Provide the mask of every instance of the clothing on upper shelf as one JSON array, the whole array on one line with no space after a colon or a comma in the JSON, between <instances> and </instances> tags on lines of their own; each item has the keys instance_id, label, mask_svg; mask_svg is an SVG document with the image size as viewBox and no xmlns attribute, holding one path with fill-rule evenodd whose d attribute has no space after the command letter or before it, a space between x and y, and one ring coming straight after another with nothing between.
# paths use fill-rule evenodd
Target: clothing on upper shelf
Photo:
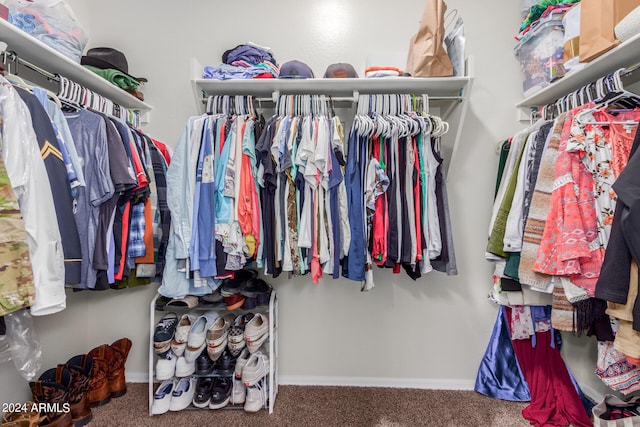
<instances>
[{"instance_id":1,"label":"clothing on upper shelf","mask_svg":"<svg viewBox=\"0 0 640 427\"><path fill-rule=\"evenodd\" d=\"M214 113L190 118L179 140L167 174L167 199L174 225L168 242L161 294L171 298L209 293L218 287L220 280L252 262L274 277L284 273L294 276L309 274L315 284L326 274L337 280L340 276L363 282L363 291L373 287L372 264L393 268L396 274L403 268L414 279L432 269L457 274L439 139L445 126L433 117L405 114L390 122L386 132L375 137L353 129L349 136L348 157L345 152L343 126L338 117L328 113L330 109L304 109L304 100L291 97L280 101L275 115L266 121L245 111ZM218 109L220 100L209 100L208 109ZM363 113L356 121L378 120ZM301 111L279 111L298 105ZM407 120L405 128L400 128L400 118ZM315 106L325 101L318 97Z\"/></svg>"},{"instance_id":2,"label":"clothing on upper shelf","mask_svg":"<svg viewBox=\"0 0 640 427\"><path fill-rule=\"evenodd\" d=\"M33 88L34 94L3 81L0 85L0 116L2 120L2 158L6 167L6 178L2 188L5 194L10 185L20 208L16 211L8 192L2 209L10 209L0 222L0 228L7 230L2 252L7 264L14 266L2 272L3 284L0 289L0 315L28 306L34 315L52 314L66 307L65 285L77 289L105 289L148 282L162 271L163 255L157 252L163 239L161 229L171 227L167 209L158 209L158 198L166 205L166 194L156 198L155 180L165 182L163 178L168 162L162 160L170 154L165 145L154 143L149 137L130 127L118 119L85 109L64 112L47 98L44 90ZM157 164L152 173L144 168L152 165L151 152L155 152ZM24 218L22 235L20 225L16 212ZM23 251L27 244L29 256ZM160 268L156 268L155 261L160 262Z\"/></svg>"}]
</instances>

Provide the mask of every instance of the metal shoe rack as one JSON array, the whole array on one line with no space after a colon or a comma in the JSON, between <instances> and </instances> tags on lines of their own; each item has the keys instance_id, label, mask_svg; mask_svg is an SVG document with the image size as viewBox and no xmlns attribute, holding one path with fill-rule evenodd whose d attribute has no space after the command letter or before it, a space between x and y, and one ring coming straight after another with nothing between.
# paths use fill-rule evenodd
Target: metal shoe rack
<instances>
[{"instance_id":1,"label":"metal shoe rack","mask_svg":"<svg viewBox=\"0 0 640 427\"><path fill-rule=\"evenodd\" d=\"M266 313L269 317L269 338L264 348L268 349L269 363L269 373L264 380L264 385L267 389L267 401L265 407L272 415L278 388L278 303L277 294L274 288L271 293L268 307L260 307L250 310L239 309L230 311L223 307L217 308L198 306L192 308L170 307L166 310L157 308L157 301L162 295L156 294L150 304L149 328L150 332L149 343L149 415L152 416L152 406L154 398L155 385L160 383L155 377L155 365L157 358L154 349L153 337L156 325L162 314L168 311L173 311L180 316L187 312L196 312L215 311L221 316L230 313L236 315L250 313ZM222 409L243 409L242 405L230 405ZM201 410L190 405L186 410ZM210 376L217 376L217 374L199 375L193 377ZM201 408L203 410L216 411L206 408Z\"/></svg>"}]
</instances>

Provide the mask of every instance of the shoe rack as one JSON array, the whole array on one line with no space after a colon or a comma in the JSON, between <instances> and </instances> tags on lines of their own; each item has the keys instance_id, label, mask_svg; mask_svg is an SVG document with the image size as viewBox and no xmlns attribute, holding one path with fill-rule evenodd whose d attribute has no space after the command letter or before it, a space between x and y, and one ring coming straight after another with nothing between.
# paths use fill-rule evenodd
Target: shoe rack
<instances>
[{"instance_id":1,"label":"shoe rack","mask_svg":"<svg viewBox=\"0 0 640 427\"><path fill-rule=\"evenodd\" d=\"M269 318L269 337L260 349L269 353L269 372L261 382L262 387L266 388L266 402L262 409L267 409L272 415L278 388L278 300L276 290L272 289L268 306L259 306L254 309L248 310L243 309L227 310L225 305L221 305L219 308L199 305L192 308L171 306L166 308L158 301L163 298L160 294L156 294L150 304L149 319L149 377L148 381L149 411L149 416L163 416L152 413L152 408L156 386L162 382L156 378L155 368L158 357L154 350L154 332L157 324L161 317L168 312L175 312L179 317L183 314L189 312L197 315L209 311L215 311L220 317L230 313L236 316L251 313L260 313L267 314ZM243 410L243 404L236 405L230 404L220 409ZM219 376L216 372L204 375L194 374L190 377L214 377ZM197 408L191 404L186 410L205 410L216 411L208 408ZM233 377L233 371L228 377Z\"/></svg>"}]
</instances>

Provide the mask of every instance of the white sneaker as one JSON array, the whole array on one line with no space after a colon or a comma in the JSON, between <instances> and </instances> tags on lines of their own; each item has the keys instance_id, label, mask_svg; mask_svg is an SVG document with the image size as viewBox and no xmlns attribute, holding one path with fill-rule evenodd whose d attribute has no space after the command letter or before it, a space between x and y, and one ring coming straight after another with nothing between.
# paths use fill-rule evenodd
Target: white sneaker
<instances>
[{"instance_id":1,"label":"white sneaker","mask_svg":"<svg viewBox=\"0 0 640 427\"><path fill-rule=\"evenodd\" d=\"M197 317L193 314L187 313L181 316L176 327L173 340L171 342L171 349L176 356L181 356L183 355L187 345L187 342L190 330L193 323Z\"/></svg>"},{"instance_id":2,"label":"white sneaker","mask_svg":"<svg viewBox=\"0 0 640 427\"><path fill-rule=\"evenodd\" d=\"M242 369L242 380L245 385L250 387L254 385L269 373L269 357L261 351L258 351L252 354Z\"/></svg>"},{"instance_id":3,"label":"white sneaker","mask_svg":"<svg viewBox=\"0 0 640 427\"><path fill-rule=\"evenodd\" d=\"M207 331L206 337L208 354L213 361L217 360L226 347L228 338L228 332L231 325L235 319L233 315L229 314L218 318L210 326Z\"/></svg>"},{"instance_id":4,"label":"white sneaker","mask_svg":"<svg viewBox=\"0 0 640 427\"><path fill-rule=\"evenodd\" d=\"M195 361L190 361L192 362L187 361L185 357L183 356L177 358L175 369L175 376L180 378L181 377L187 377L195 373Z\"/></svg>"},{"instance_id":5,"label":"white sneaker","mask_svg":"<svg viewBox=\"0 0 640 427\"><path fill-rule=\"evenodd\" d=\"M266 397L266 392L261 384L257 384L252 386L247 389L246 398L244 406L244 410L247 412L257 412L265 406L267 398Z\"/></svg>"},{"instance_id":6,"label":"white sneaker","mask_svg":"<svg viewBox=\"0 0 640 427\"><path fill-rule=\"evenodd\" d=\"M248 345L253 341L258 339L269 332L269 319L267 315L261 313L257 313L245 326L244 336Z\"/></svg>"},{"instance_id":7,"label":"white sneaker","mask_svg":"<svg viewBox=\"0 0 640 427\"><path fill-rule=\"evenodd\" d=\"M174 335L175 341L182 343L186 343L188 339L189 333L192 325L194 321L198 316L194 314L190 313L186 313L181 316L176 328Z\"/></svg>"},{"instance_id":8,"label":"white sneaker","mask_svg":"<svg viewBox=\"0 0 640 427\"><path fill-rule=\"evenodd\" d=\"M169 408L170 411L180 411L186 409L192 402L195 392L195 377L186 377L180 379L174 387L171 397L171 400Z\"/></svg>"},{"instance_id":9,"label":"white sneaker","mask_svg":"<svg viewBox=\"0 0 640 427\"><path fill-rule=\"evenodd\" d=\"M177 356L183 356L186 348L187 344L186 342L177 342L174 338L171 342L170 347L172 352Z\"/></svg>"},{"instance_id":10,"label":"white sneaker","mask_svg":"<svg viewBox=\"0 0 640 427\"><path fill-rule=\"evenodd\" d=\"M245 403L247 388L243 383L242 380L238 379L234 377L233 382L233 386L231 398L231 404L241 404Z\"/></svg>"},{"instance_id":11,"label":"white sneaker","mask_svg":"<svg viewBox=\"0 0 640 427\"><path fill-rule=\"evenodd\" d=\"M242 377L242 370L245 365L250 357L252 355L246 347L242 350L236 361L235 370L234 368L235 378L241 379Z\"/></svg>"},{"instance_id":12,"label":"white sneaker","mask_svg":"<svg viewBox=\"0 0 640 427\"><path fill-rule=\"evenodd\" d=\"M155 368L156 375L156 379L160 381L168 380L174 376L176 367L176 362L178 357L170 351L169 351L164 358L159 358L156 364L156 370Z\"/></svg>"},{"instance_id":13,"label":"white sneaker","mask_svg":"<svg viewBox=\"0 0 640 427\"><path fill-rule=\"evenodd\" d=\"M190 362L194 360L200 355L206 344L206 333L209 327L218 317L217 313L213 311L209 311L197 318L192 324L187 341L187 345L184 354L185 359Z\"/></svg>"},{"instance_id":14,"label":"white sneaker","mask_svg":"<svg viewBox=\"0 0 640 427\"><path fill-rule=\"evenodd\" d=\"M260 348L263 344L268 338L269 335L267 332L256 340L253 340L249 342L247 342L247 347L250 353L254 353L260 349Z\"/></svg>"},{"instance_id":15,"label":"white sneaker","mask_svg":"<svg viewBox=\"0 0 640 427\"><path fill-rule=\"evenodd\" d=\"M162 382L154 394L154 398L151 411L153 415L167 413L165 412L169 411L172 394L175 384L173 378Z\"/></svg>"}]
</instances>

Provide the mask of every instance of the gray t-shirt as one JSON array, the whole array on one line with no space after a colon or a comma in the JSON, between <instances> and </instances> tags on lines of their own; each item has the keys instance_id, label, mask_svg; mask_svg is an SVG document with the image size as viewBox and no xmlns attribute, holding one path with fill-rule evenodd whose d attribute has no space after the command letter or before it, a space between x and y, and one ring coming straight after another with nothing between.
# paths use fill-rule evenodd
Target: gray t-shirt
<instances>
[{"instance_id":1,"label":"gray t-shirt","mask_svg":"<svg viewBox=\"0 0 640 427\"><path fill-rule=\"evenodd\" d=\"M82 251L82 272L80 288L95 288L96 278L96 271L93 267L93 256L95 248L100 206L114 195L114 186L110 174L109 157L106 128L104 120L96 114L86 110L65 114L81 163L86 183L86 187L80 187L76 217L76 222L80 238Z\"/></svg>"}]
</instances>

